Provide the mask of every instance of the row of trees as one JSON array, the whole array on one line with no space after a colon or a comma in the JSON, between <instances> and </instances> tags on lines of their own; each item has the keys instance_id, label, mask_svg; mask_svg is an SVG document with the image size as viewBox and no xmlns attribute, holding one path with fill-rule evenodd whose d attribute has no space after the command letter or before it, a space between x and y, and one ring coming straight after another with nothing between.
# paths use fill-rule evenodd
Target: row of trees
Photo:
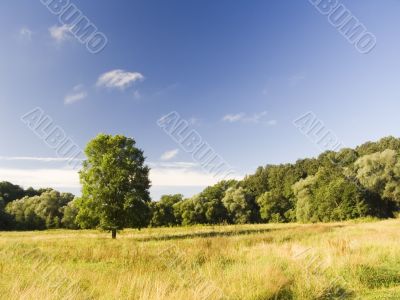
<instances>
[{"instance_id":1,"label":"row of trees","mask_svg":"<svg viewBox=\"0 0 400 300\"><path fill-rule=\"evenodd\" d=\"M320 222L337 221L369 216L382 217L391 217L400 207L400 139L389 137L374 143L368 142L354 149L344 149L339 152L325 152L316 158L300 160L293 164L273 165L258 168L254 174L247 176L241 181L222 181L213 186L208 187L199 194L187 199L180 195L163 195L159 201L151 202L149 195L150 182L148 178L149 169L145 164L145 159L141 150L136 148L134 140L123 136L113 136L101 134L89 143L86 148L87 159L84 163L80 176L83 188L81 197L75 199L72 195L50 190L23 189L8 183L0 183L0 227L5 228L21 229L68 228L101 228L110 230L115 238L117 230L127 227L140 228L147 226L168 226L202 224L278 222Z\"/></svg>"},{"instance_id":2,"label":"row of trees","mask_svg":"<svg viewBox=\"0 0 400 300\"><path fill-rule=\"evenodd\" d=\"M25 189L9 182L0 182L0 229L32 230L39 229L45 229L67 227L76 227L75 220L71 220L67 221L68 214L67 210L73 202L74 195L70 193L61 193L52 189L40 189L36 190L32 188Z\"/></svg>"}]
</instances>

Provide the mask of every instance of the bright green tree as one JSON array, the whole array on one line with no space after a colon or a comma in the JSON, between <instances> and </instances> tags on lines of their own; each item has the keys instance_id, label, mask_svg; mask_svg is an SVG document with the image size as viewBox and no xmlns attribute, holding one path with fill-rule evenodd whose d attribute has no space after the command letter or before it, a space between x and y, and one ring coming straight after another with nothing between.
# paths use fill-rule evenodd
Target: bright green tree
<instances>
[{"instance_id":1,"label":"bright green tree","mask_svg":"<svg viewBox=\"0 0 400 300\"><path fill-rule=\"evenodd\" d=\"M303 222L321 222L338 221L366 216L370 214L372 208L366 199L364 191L360 189L356 182L351 180L343 175L339 167L335 169L327 168L322 168L314 175L301 180L294 185L293 189L297 199L296 208L296 216L298 221Z\"/></svg>"},{"instance_id":2,"label":"bright green tree","mask_svg":"<svg viewBox=\"0 0 400 300\"><path fill-rule=\"evenodd\" d=\"M80 179L83 186L82 195L83 206L89 214L98 218L99 227L112 232L112 238L116 238L117 231L126 227L136 228L140 229L148 224L150 213L148 205L150 201L149 190L150 186L149 173L149 168L144 164L145 158L142 151L135 146L135 140L121 135L113 135L100 134L87 144L85 151L87 157L80 172ZM78 214L77 221L84 221Z\"/></svg>"},{"instance_id":3,"label":"bright green tree","mask_svg":"<svg viewBox=\"0 0 400 300\"><path fill-rule=\"evenodd\" d=\"M385 201L393 201L400 205L400 156L397 151L390 149L386 149L386 150L372 154L363 156L356 161L354 165L356 176L360 183L368 189L379 194Z\"/></svg>"},{"instance_id":4,"label":"bright green tree","mask_svg":"<svg viewBox=\"0 0 400 300\"><path fill-rule=\"evenodd\" d=\"M42 229L57 228L61 227L61 220L63 217L63 211L65 206L70 202L71 202L74 196L69 193L62 193L49 189L38 196L29 197L27 196L18 200L13 201L7 204L6 208L6 212L13 217L15 229L28 229L33 230Z\"/></svg>"},{"instance_id":5,"label":"bright green tree","mask_svg":"<svg viewBox=\"0 0 400 300\"><path fill-rule=\"evenodd\" d=\"M257 206L251 194L243 188L239 187L240 188L231 188L226 191L225 196L222 201L228 212L231 222L237 224L241 224L254 222L258 220L259 211Z\"/></svg>"},{"instance_id":6,"label":"bright green tree","mask_svg":"<svg viewBox=\"0 0 400 300\"><path fill-rule=\"evenodd\" d=\"M173 226L178 224L174 214L174 210L173 205L181 201L182 201L183 195L179 194L174 195L163 195L159 201L155 202L151 202L151 217L150 224L152 227L167 226Z\"/></svg>"},{"instance_id":7,"label":"bright green tree","mask_svg":"<svg viewBox=\"0 0 400 300\"><path fill-rule=\"evenodd\" d=\"M272 190L264 193L256 200L260 208L260 215L263 221L270 222L285 222L289 220L289 216L288 215L291 211L292 206L290 201L286 198L280 192L276 190Z\"/></svg>"}]
</instances>

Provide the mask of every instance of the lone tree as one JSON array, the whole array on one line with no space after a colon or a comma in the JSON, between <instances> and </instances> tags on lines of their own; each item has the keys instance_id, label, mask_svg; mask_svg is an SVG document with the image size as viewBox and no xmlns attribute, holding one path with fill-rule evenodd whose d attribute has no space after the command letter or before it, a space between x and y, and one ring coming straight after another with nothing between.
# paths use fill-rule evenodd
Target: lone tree
<instances>
[{"instance_id":1,"label":"lone tree","mask_svg":"<svg viewBox=\"0 0 400 300\"><path fill-rule=\"evenodd\" d=\"M144 163L145 159L143 155L143 151L135 147L135 140L121 135L112 136L112 135L100 134L88 143L85 150L87 158L83 163L83 167L80 173L80 179L83 186L82 195L82 201L91 216L98 220L98 226L103 229L108 230L112 232L112 238L115 239L117 231L127 227L140 229L147 225L150 213L148 203L150 199L149 193L150 181L148 177L149 169Z\"/></svg>"}]
</instances>

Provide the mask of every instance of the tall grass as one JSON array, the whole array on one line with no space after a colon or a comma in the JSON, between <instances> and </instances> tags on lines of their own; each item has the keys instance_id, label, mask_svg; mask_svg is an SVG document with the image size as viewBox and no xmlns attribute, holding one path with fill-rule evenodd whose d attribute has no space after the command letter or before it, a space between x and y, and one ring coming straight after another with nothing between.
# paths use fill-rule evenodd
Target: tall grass
<instances>
[{"instance_id":1,"label":"tall grass","mask_svg":"<svg viewBox=\"0 0 400 300\"><path fill-rule=\"evenodd\" d=\"M280 225L204 226L177 228L146 229L141 231L127 230L121 233L116 240L111 240L109 234L96 231L76 231L60 230L37 232L0 232L0 299L222 299L400 299L400 220L388 220L364 223L353 222L309 225L285 224Z\"/></svg>"}]
</instances>

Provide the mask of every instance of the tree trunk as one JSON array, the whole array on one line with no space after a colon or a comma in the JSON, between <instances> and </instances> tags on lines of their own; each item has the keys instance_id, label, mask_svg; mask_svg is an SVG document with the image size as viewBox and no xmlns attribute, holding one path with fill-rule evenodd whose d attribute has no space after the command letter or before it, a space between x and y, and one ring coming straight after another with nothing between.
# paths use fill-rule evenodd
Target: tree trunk
<instances>
[{"instance_id":1,"label":"tree trunk","mask_svg":"<svg viewBox=\"0 0 400 300\"><path fill-rule=\"evenodd\" d=\"M112 229L112 239L116 239L117 230L116 229Z\"/></svg>"}]
</instances>

